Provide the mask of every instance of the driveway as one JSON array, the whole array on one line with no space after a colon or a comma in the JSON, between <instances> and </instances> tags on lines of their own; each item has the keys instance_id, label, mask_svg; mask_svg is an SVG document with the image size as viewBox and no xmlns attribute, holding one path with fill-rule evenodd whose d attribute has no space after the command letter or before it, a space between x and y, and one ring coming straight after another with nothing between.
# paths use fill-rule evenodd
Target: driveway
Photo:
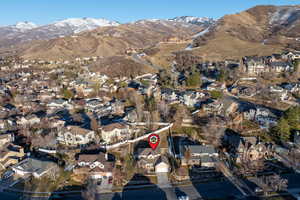
<instances>
[{"instance_id":1,"label":"driveway","mask_svg":"<svg viewBox=\"0 0 300 200\"><path fill-rule=\"evenodd\" d=\"M108 193L112 191L112 185L113 184L109 183L109 178L107 177L103 177L101 183L97 188L98 192L101 193Z\"/></svg>"},{"instance_id":2,"label":"driveway","mask_svg":"<svg viewBox=\"0 0 300 200\"><path fill-rule=\"evenodd\" d=\"M169 180L168 175L168 173L162 172L160 173L156 173L157 177L158 185L159 188L167 188L172 187Z\"/></svg>"}]
</instances>

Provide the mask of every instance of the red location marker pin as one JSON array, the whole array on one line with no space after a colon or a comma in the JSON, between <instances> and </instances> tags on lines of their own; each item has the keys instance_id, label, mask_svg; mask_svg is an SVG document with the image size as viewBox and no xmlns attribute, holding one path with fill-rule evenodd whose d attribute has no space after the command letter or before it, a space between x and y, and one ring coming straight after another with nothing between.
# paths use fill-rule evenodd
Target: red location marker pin
<instances>
[{"instance_id":1,"label":"red location marker pin","mask_svg":"<svg viewBox=\"0 0 300 200\"><path fill-rule=\"evenodd\" d=\"M160 140L159 135L155 134L151 134L150 136L149 134L148 141L150 146L154 151L156 149L158 145Z\"/></svg>"}]
</instances>

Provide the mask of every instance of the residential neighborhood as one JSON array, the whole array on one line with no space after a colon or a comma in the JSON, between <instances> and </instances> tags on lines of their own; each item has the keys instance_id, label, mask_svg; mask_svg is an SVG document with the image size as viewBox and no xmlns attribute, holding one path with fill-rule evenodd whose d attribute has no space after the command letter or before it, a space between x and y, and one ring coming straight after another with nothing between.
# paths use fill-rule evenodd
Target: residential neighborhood
<instances>
[{"instance_id":1,"label":"residential neighborhood","mask_svg":"<svg viewBox=\"0 0 300 200\"><path fill-rule=\"evenodd\" d=\"M294 0L276 1L259 0L245 1L237 0L233 2L219 0L203 1L121 1L116 4L110 1L23 1L10 0L1 2L0 23L0 200L300 200L300 7ZM27 20L36 20L36 24Z\"/></svg>"},{"instance_id":2,"label":"residential neighborhood","mask_svg":"<svg viewBox=\"0 0 300 200\"><path fill-rule=\"evenodd\" d=\"M113 78L86 70L87 66L83 65L81 72L77 73L78 69L70 67L49 69L39 69L33 64L28 66L27 61L13 60L2 64L1 71L1 158L0 162L3 180L9 175L10 185L7 189L21 190L30 182L38 188L45 184L61 188L68 186L78 188L90 187L91 183L99 193L108 193L123 187L134 187L146 184L134 174L139 174L149 178L154 183L163 187L185 184L197 184L228 180L242 193L234 198L255 195L267 194L280 190L271 187L262 182L268 176L296 173L300 170L298 163L300 157L298 119L300 115L298 86L300 81L292 77L294 73L298 73L299 61L297 52L290 52L263 57L244 57L234 70L236 76L232 76L231 62L211 63L199 63L191 67L192 73L184 73L175 61L173 68L177 75L173 82L166 84L169 72L161 71L157 74L147 74L134 78L125 77ZM151 133L159 134L161 141L156 149L150 148L146 137ZM254 181L257 186L251 189L252 185L247 185L248 181ZM282 190L286 191L287 178L283 181ZM270 73L274 74L272 80L267 79ZM62 181L52 182L56 179Z\"/></svg>"}]
</instances>

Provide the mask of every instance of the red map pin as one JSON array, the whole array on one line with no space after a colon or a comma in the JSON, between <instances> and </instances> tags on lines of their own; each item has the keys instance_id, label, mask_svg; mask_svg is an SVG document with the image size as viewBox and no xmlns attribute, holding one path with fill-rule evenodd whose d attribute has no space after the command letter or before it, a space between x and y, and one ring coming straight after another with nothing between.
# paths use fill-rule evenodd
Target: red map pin
<instances>
[{"instance_id":1,"label":"red map pin","mask_svg":"<svg viewBox=\"0 0 300 200\"><path fill-rule=\"evenodd\" d=\"M151 134L150 136L149 134L148 141L150 146L154 151L156 149L158 145L160 140L159 135L155 134Z\"/></svg>"}]
</instances>

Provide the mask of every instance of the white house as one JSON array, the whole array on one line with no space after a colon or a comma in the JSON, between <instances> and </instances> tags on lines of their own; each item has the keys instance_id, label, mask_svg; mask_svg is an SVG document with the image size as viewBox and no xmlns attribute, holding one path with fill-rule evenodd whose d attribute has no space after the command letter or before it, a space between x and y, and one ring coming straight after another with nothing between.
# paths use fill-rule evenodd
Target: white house
<instances>
[{"instance_id":1,"label":"white house","mask_svg":"<svg viewBox=\"0 0 300 200\"><path fill-rule=\"evenodd\" d=\"M57 139L59 143L67 145L85 145L95 140L95 135L94 131L86 129L76 126L67 126L66 128L61 130L58 134L58 135Z\"/></svg>"},{"instance_id":2,"label":"white house","mask_svg":"<svg viewBox=\"0 0 300 200\"><path fill-rule=\"evenodd\" d=\"M101 127L101 134L102 138L105 142L109 144L109 143L116 142L116 141L129 139L130 135L130 130L128 125L124 123L111 123L113 124L106 125Z\"/></svg>"}]
</instances>

